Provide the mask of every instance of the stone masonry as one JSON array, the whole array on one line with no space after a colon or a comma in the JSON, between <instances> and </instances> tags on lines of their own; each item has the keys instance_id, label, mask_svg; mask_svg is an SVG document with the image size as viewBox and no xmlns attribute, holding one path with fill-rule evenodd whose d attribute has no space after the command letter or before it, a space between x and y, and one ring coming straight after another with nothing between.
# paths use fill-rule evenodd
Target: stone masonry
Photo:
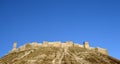
<instances>
[{"instance_id":1,"label":"stone masonry","mask_svg":"<svg viewBox=\"0 0 120 64\"><path fill-rule=\"evenodd\" d=\"M51 42L44 41L41 43L33 42L29 44L26 44L18 48L16 48L17 44L18 43L14 42L12 51L11 52L23 51L24 50L29 49L25 46L28 45L26 46L31 46L33 48L38 48L39 46L48 47L52 46L57 47L61 47L65 48L68 47L72 47L77 46L82 47L86 49L94 50L95 52L99 52L103 54L108 55L108 53L106 49L97 47L95 48L90 47L88 42L86 41L83 42L83 45L78 44L74 44L72 41L68 41L63 43L59 41Z\"/></svg>"}]
</instances>

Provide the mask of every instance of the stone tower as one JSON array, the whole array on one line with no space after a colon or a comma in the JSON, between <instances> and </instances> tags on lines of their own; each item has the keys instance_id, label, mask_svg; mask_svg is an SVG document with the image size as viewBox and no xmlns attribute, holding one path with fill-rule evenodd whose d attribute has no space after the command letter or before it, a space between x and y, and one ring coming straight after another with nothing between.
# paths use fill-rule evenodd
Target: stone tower
<instances>
[{"instance_id":1,"label":"stone tower","mask_svg":"<svg viewBox=\"0 0 120 64\"><path fill-rule=\"evenodd\" d=\"M89 43L85 41L84 43L83 41L84 47L85 48L89 49L87 48L89 48Z\"/></svg>"},{"instance_id":2,"label":"stone tower","mask_svg":"<svg viewBox=\"0 0 120 64\"><path fill-rule=\"evenodd\" d=\"M15 51L17 48L17 42L14 42L13 45L12 51Z\"/></svg>"}]
</instances>

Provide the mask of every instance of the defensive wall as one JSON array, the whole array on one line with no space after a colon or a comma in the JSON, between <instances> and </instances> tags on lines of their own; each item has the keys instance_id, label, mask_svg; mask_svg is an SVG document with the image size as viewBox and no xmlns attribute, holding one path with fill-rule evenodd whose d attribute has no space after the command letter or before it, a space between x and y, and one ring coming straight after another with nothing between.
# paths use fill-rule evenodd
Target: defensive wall
<instances>
[{"instance_id":1,"label":"defensive wall","mask_svg":"<svg viewBox=\"0 0 120 64\"><path fill-rule=\"evenodd\" d=\"M51 42L44 41L41 43L34 42L26 44L18 48L17 49L17 45L16 41L13 45L12 51L10 52L18 51L22 51L27 49L34 48L34 49L40 47L38 46L49 47L53 46L56 47L64 47L62 48L67 47L72 47L77 46L82 47L86 49L93 50L96 52L99 52L103 54L108 55L108 53L106 49L98 47L92 48L94 47L90 47L88 42L86 41L83 42L83 45L73 43L72 41L68 41L63 43L59 41Z\"/></svg>"}]
</instances>

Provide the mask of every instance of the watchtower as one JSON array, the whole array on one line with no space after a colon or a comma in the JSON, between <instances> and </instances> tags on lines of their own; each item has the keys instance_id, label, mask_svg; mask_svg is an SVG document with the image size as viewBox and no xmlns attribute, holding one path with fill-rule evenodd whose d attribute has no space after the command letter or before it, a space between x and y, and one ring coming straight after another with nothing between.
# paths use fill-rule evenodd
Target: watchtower
<instances>
[{"instance_id":1,"label":"watchtower","mask_svg":"<svg viewBox=\"0 0 120 64\"><path fill-rule=\"evenodd\" d=\"M12 51L15 51L17 48L17 42L14 42L13 45Z\"/></svg>"},{"instance_id":2,"label":"watchtower","mask_svg":"<svg viewBox=\"0 0 120 64\"><path fill-rule=\"evenodd\" d=\"M89 46L89 43L85 41L83 42L84 48L87 48L88 50Z\"/></svg>"}]
</instances>

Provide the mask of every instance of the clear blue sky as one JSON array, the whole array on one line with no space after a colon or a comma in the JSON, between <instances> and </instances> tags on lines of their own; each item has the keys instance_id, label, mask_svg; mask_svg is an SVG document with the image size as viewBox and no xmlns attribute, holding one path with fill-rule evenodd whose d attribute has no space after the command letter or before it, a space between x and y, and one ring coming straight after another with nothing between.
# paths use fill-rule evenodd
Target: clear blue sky
<instances>
[{"instance_id":1,"label":"clear blue sky","mask_svg":"<svg viewBox=\"0 0 120 64\"><path fill-rule=\"evenodd\" d=\"M35 42L33 41L41 42L45 40L46 41L63 41L61 42L68 41L73 41L73 42L82 44L83 41L88 41L92 47L97 47L97 46L108 49L109 55L114 57L120 59L120 0L0 0L0 57L1 57L11 50L13 42L15 41L18 42L18 47L26 43L27 42Z\"/></svg>"}]
</instances>

